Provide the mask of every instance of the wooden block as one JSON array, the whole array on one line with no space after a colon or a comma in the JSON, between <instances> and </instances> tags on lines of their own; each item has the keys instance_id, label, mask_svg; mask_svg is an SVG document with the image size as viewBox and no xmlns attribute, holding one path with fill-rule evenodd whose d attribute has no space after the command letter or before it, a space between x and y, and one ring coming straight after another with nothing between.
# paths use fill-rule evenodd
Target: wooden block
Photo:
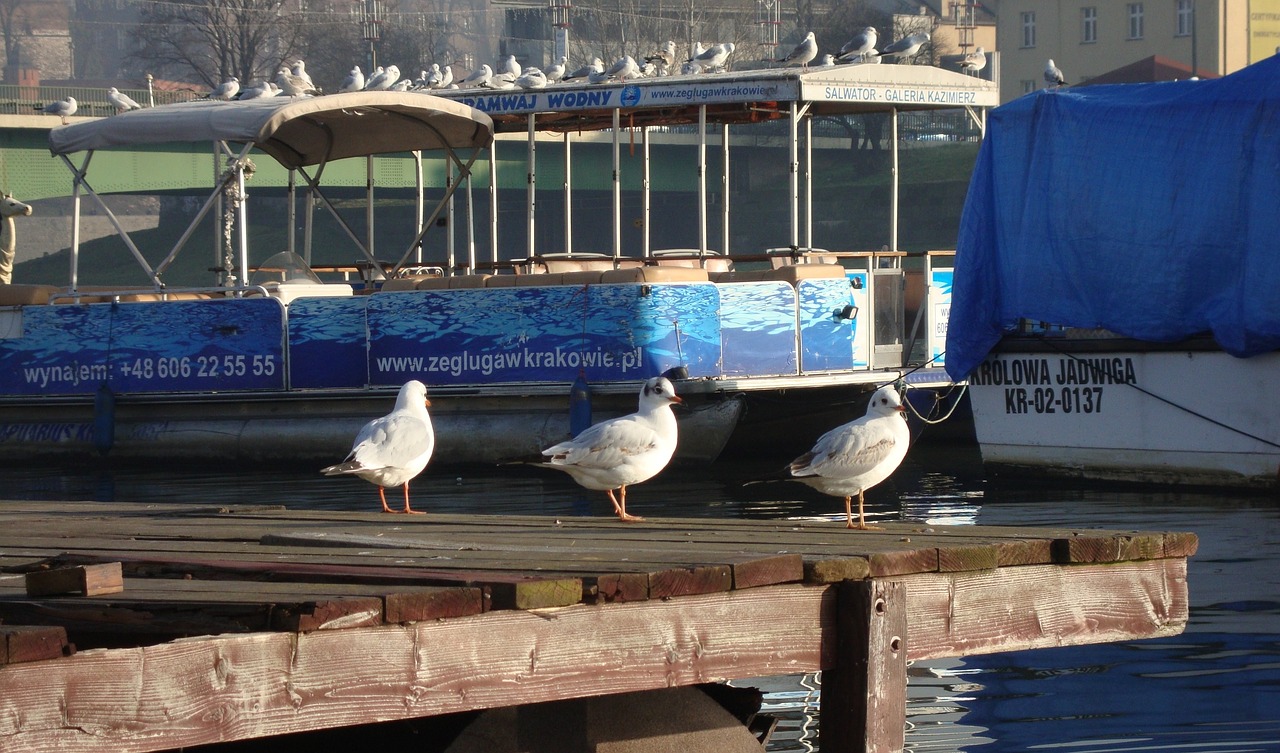
<instances>
[{"instance_id":1,"label":"wooden block","mask_svg":"<svg viewBox=\"0 0 1280 753\"><path fill-rule=\"evenodd\" d=\"M65 628L58 626L0 626L0 665L11 664L57 658L74 653L74 648L68 641Z\"/></svg>"},{"instance_id":2,"label":"wooden block","mask_svg":"<svg viewBox=\"0 0 1280 753\"><path fill-rule=\"evenodd\" d=\"M649 599L649 578L647 574L641 573L613 573L598 576L596 580L597 600L606 603L617 603L643 601Z\"/></svg>"},{"instance_id":3,"label":"wooden block","mask_svg":"<svg viewBox=\"0 0 1280 753\"><path fill-rule=\"evenodd\" d=\"M999 565L999 553L996 547L988 545L960 545L942 547L938 548L938 572L959 572L977 570L996 569Z\"/></svg>"},{"instance_id":4,"label":"wooden block","mask_svg":"<svg viewBox=\"0 0 1280 753\"><path fill-rule=\"evenodd\" d=\"M686 568L675 568L649 574L649 594L651 599L669 598L679 596L711 593L730 590L732 585L732 571L729 565L714 565Z\"/></svg>"},{"instance_id":5,"label":"wooden block","mask_svg":"<svg viewBox=\"0 0 1280 753\"><path fill-rule=\"evenodd\" d=\"M833 753L890 753L904 749L906 711L907 589L901 582L881 581L849 581L836 586L836 665L824 671L820 708L822 722L819 733L821 751Z\"/></svg>"},{"instance_id":6,"label":"wooden block","mask_svg":"<svg viewBox=\"0 0 1280 753\"><path fill-rule=\"evenodd\" d=\"M385 609L384 617L387 623L402 623L479 614L484 611L483 592L478 588L433 588L417 591L387 594L385 598Z\"/></svg>"},{"instance_id":7,"label":"wooden block","mask_svg":"<svg viewBox=\"0 0 1280 753\"><path fill-rule=\"evenodd\" d=\"M100 564L88 565L28 573L25 578L26 590L28 596L43 596L67 594L75 594L89 596L120 593L124 590L122 568L120 561Z\"/></svg>"},{"instance_id":8,"label":"wooden block","mask_svg":"<svg viewBox=\"0 0 1280 753\"><path fill-rule=\"evenodd\" d=\"M866 557L841 557L836 558L807 559L804 563L805 578L806 582L815 583L835 583L847 580L862 580L870 577L870 563Z\"/></svg>"},{"instance_id":9,"label":"wooden block","mask_svg":"<svg viewBox=\"0 0 1280 753\"><path fill-rule=\"evenodd\" d=\"M489 609L532 609L567 606L581 602L583 595L583 584L581 578L549 578L487 583L492 600Z\"/></svg>"},{"instance_id":10,"label":"wooden block","mask_svg":"<svg viewBox=\"0 0 1280 753\"><path fill-rule=\"evenodd\" d=\"M1195 533L1183 532L1172 532L1163 534L1163 558L1182 558L1189 557L1195 554L1198 548L1198 538Z\"/></svg>"},{"instance_id":11,"label":"wooden block","mask_svg":"<svg viewBox=\"0 0 1280 753\"><path fill-rule=\"evenodd\" d=\"M798 553L753 558L742 562L736 562L732 565L733 587L739 589L784 583L801 581L804 577L804 568L803 557Z\"/></svg>"},{"instance_id":12,"label":"wooden block","mask_svg":"<svg viewBox=\"0 0 1280 753\"><path fill-rule=\"evenodd\" d=\"M275 630L306 632L317 630L375 626L383 623L383 603L380 597L355 597L316 601L302 604L277 605L271 612L271 628Z\"/></svg>"}]
</instances>

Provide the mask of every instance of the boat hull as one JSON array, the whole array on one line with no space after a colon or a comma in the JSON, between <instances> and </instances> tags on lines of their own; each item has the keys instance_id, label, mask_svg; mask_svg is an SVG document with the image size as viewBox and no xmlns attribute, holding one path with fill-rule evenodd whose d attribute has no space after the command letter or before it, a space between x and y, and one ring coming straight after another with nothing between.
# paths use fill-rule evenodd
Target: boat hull
<instances>
[{"instance_id":1,"label":"boat hull","mask_svg":"<svg viewBox=\"0 0 1280 753\"><path fill-rule=\"evenodd\" d=\"M1280 458L1280 352L1240 360L1202 342L1167 347L1126 340L1007 339L970 377L970 393L975 431L985 464L1006 470L1105 480L1276 488Z\"/></svg>"}]
</instances>

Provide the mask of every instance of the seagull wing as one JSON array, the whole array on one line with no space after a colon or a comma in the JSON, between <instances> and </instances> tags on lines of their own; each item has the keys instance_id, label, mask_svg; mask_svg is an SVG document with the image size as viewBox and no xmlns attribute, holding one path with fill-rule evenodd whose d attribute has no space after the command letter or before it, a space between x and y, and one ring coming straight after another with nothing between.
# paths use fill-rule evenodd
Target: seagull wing
<instances>
[{"instance_id":1,"label":"seagull wing","mask_svg":"<svg viewBox=\"0 0 1280 753\"><path fill-rule=\"evenodd\" d=\"M789 467L793 476L808 476L815 475L832 478L854 477L869 472L893 452L897 441L886 420L902 420L894 416L880 419L860 419L831 430L818 439L812 450L793 461Z\"/></svg>"}]
</instances>

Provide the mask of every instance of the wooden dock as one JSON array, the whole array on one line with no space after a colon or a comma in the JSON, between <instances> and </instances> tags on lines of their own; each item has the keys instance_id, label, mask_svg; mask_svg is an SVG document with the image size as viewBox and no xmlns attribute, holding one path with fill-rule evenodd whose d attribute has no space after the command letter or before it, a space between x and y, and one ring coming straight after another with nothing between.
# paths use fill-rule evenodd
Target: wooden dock
<instances>
[{"instance_id":1,"label":"wooden dock","mask_svg":"<svg viewBox=\"0 0 1280 753\"><path fill-rule=\"evenodd\" d=\"M821 743L824 753L903 748L906 661L1174 635L1182 631L1188 615L1186 560L1196 550L1196 536L1182 533L890 524L882 531L857 533L831 521L656 519L630 525L604 518L365 513L118 503L0 501L0 751L152 751L395 720L823 670Z\"/></svg>"}]
</instances>

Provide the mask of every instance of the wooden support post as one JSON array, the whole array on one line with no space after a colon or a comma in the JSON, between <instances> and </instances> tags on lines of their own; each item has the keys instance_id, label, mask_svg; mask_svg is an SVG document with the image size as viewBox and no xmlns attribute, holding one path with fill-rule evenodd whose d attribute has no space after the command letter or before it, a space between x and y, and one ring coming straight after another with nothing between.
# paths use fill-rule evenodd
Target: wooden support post
<instances>
[{"instance_id":1,"label":"wooden support post","mask_svg":"<svg viewBox=\"0 0 1280 753\"><path fill-rule=\"evenodd\" d=\"M823 672L821 699L820 747L826 753L895 753L903 750L905 740L907 597L905 586L902 582L864 580L842 582L837 587L836 666Z\"/></svg>"}]
</instances>

